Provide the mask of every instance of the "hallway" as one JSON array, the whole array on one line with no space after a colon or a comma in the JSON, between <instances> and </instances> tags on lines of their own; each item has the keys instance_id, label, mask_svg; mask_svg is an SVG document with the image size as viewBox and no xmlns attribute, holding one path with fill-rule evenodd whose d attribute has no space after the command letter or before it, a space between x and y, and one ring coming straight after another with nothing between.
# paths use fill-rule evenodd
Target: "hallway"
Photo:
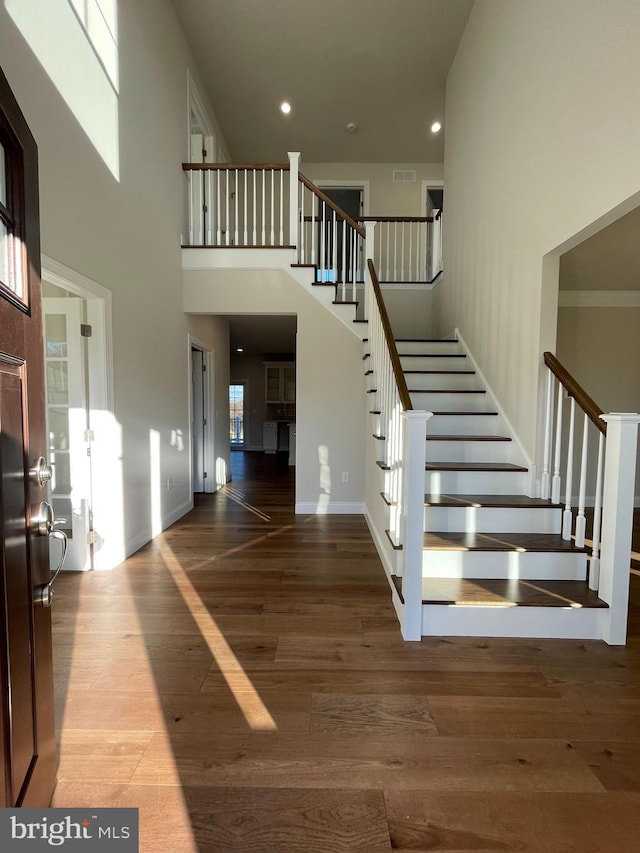
<instances>
[{"instance_id":1,"label":"hallway","mask_svg":"<svg viewBox=\"0 0 640 853\"><path fill-rule=\"evenodd\" d=\"M57 806L139 806L142 851L176 853L385 853L407 851L635 851L640 830L640 706L639 577L632 576L631 638L626 649L595 642L482 639L429 639L409 644L402 642L387 582L363 516L294 516L294 471L274 456L233 452L231 483L214 495L197 495L195 509L110 573L64 574L58 581L53 608L58 725L62 730Z\"/></svg>"}]
</instances>

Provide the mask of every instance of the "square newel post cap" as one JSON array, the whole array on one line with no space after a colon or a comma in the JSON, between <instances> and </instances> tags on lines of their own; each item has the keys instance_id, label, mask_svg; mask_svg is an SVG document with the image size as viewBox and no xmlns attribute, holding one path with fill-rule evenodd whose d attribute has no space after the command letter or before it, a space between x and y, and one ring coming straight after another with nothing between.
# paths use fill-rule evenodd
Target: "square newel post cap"
<instances>
[{"instance_id":1,"label":"square newel post cap","mask_svg":"<svg viewBox=\"0 0 640 853\"><path fill-rule=\"evenodd\" d=\"M628 423L640 423L640 414L636 413L625 413L613 412L611 413L601 414L600 418L607 423L613 422Z\"/></svg>"},{"instance_id":2,"label":"square newel post cap","mask_svg":"<svg viewBox=\"0 0 640 853\"><path fill-rule=\"evenodd\" d=\"M401 412L401 417L407 420L412 420L417 421L422 420L427 421L434 416L432 412L420 410L409 410Z\"/></svg>"}]
</instances>

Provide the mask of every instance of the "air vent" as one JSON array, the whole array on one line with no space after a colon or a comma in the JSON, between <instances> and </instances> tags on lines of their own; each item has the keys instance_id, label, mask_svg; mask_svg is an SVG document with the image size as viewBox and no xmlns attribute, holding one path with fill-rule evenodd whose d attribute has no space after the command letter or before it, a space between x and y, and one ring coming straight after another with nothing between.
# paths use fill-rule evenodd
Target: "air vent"
<instances>
[{"instance_id":1,"label":"air vent","mask_svg":"<svg viewBox=\"0 0 640 853\"><path fill-rule=\"evenodd\" d=\"M393 182L415 182L416 178L416 174L414 170L393 170Z\"/></svg>"}]
</instances>

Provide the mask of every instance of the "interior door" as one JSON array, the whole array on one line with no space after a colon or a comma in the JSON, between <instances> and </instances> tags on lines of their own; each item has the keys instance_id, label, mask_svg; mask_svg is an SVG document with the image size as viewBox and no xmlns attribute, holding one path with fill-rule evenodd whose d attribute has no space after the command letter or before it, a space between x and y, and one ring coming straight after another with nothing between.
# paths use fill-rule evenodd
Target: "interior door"
<instances>
[{"instance_id":1,"label":"interior door","mask_svg":"<svg viewBox=\"0 0 640 853\"><path fill-rule=\"evenodd\" d=\"M56 767L53 692L51 622L48 590L50 581L48 535L52 521L45 513L49 470L42 458L46 451L43 352L41 320L37 147L4 75L0 72L0 529L2 543L0 547L0 728L3 771L0 783L0 806L47 806L55 784Z\"/></svg>"},{"instance_id":2,"label":"interior door","mask_svg":"<svg viewBox=\"0 0 640 853\"><path fill-rule=\"evenodd\" d=\"M71 295L65 298L43 297L46 404L46 415L49 461L53 470L50 492L57 528L63 530L68 538L68 548L64 567L69 570L83 571L91 568L90 532L91 528L91 432L86 337L82 337L82 330L91 327L83 323L85 306L82 297ZM58 550L52 549L52 560L58 562Z\"/></svg>"},{"instance_id":3,"label":"interior door","mask_svg":"<svg viewBox=\"0 0 640 853\"><path fill-rule=\"evenodd\" d=\"M206 421L205 420L204 403L205 395L204 390L205 372L203 351L193 348L191 352L192 360L192 448L193 492L205 492L205 487L204 434Z\"/></svg>"}]
</instances>

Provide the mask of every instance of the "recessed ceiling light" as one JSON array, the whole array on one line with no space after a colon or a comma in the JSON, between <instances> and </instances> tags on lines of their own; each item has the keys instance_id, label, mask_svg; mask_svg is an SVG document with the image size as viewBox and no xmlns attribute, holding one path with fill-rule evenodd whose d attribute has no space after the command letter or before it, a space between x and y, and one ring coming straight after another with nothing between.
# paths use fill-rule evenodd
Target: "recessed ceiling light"
<instances>
[{"instance_id":1,"label":"recessed ceiling light","mask_svg":"<svg viewBox=\"0 0 640 853\"><path fill-rule=\"evenodd\" d=\"M439 121L435 121L431 126L431 132L436 133L440 131L442 126L440 122Z\"/></svg>"},{"instance_id":2,"label":"recessed ceiling light","mask_svg":"<svg viewBox=\"0 0 640 853\"><path fill-rule=\"evenodd\" d=\"M288 115L291 111L291 106L289 102L285 101L283 101L280 105L280 110L283 114Z\"/></svg>"},{"instance_id":3,"label":"recessed ceiling light","mask_svg":"<svg viewBox=\"0 0 640 853\"><path fill-rule=\"evenodd\" d=\"M358 127L356 123L354 122L349 122L346 126L346 131L350 133L353 133L357 131Z\"/></svg>"},{"instance_id":4,"label":"recessed ceiling light","mask_svg":"<svg viewBox=\"0 0 640 853\"><path fill-rule=\"evenodd\" d=\"M242 353L244 351L242 347L237 347L236 350L237 353Z\"/></svg>"}]
</instances>

